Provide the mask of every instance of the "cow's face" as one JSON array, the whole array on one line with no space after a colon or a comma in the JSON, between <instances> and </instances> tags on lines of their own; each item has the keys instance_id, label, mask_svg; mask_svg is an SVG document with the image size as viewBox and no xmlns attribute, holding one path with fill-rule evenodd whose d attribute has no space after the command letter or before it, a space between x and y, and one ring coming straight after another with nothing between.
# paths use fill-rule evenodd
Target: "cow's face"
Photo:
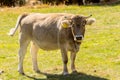
<instances>
[{"instance_id":1,"label":"cow's face","mask_svg":"<svg viewBox=\"0 0 120 80\"><path fill-rule=\"evenodd\" d=\"M81 42L83 40L85 31L85 26L86 24L90 25L96 20L92 18L93 19L87 19L90 17L78 16L80 15L76 15L74 16L73 17L69 19L64 21L62 25L63 25L63 28L71 28L71 31L74 38L74 41L79 42Z\"/></svg>"},{"instance_id":2,"label":"cow's face","mask_svg":"<svg viewBox=\"0 0 120 80\"><path fill-rule=\"evenodd\" d=\"M73 16L71 19L71 30L75 41L80 42L83 40L84 35L85 31L86 19L84 17L80 16Z\"/></svg>"}]
</instances>

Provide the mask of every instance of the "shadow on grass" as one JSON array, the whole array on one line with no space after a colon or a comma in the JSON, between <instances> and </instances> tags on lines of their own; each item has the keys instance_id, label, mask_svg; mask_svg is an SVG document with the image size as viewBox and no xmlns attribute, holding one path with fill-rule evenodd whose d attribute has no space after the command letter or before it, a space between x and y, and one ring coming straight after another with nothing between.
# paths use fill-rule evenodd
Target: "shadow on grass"
<instances>
[{"instance_id":1,"label":"shadow on grass","mask_svg":"<svg viewBox=\"0 0 120 80\"><path fill-rule=\"evenodd\" d=\"M45 79L37 78L26 75L25 76L32 79L37 80L107 80L109 79L98 77L100 76L96 76L88 75L84 73L73 73L68 75L54 74L50 74L41 72L40 74L44 75L48 78Z\"/></svg>"}]
</instances>

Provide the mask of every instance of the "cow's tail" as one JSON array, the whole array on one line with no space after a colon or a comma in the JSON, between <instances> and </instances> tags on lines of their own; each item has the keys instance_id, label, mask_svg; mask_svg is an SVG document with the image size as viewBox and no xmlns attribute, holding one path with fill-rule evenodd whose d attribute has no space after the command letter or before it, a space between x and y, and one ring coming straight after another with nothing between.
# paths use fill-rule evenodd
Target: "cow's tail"
<instances>
[{"instance_id":1,"label":"cow's tail","mask_svg":"<svg viewBox=\"0 0 120 80\"><path fill-rule=\"evenodd\" d=\"M17 30L21 23L21 20L27 16L29 14L25 13L21 15L20 15L17 20L17 22L15 28L11 28L8 34L8 35L13 36Z\"/></svg>"}]
</instances>

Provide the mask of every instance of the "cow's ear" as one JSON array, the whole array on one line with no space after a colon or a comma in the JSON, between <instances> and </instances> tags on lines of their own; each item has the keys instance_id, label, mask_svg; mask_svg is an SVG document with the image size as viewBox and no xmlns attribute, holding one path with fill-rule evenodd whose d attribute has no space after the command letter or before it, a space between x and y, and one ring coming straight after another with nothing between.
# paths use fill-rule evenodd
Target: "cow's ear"
<instances>
[{"instance_id":1,"label":"cow's ear","mask_svg":"<svg viewBox=\"0 0 120 80\"><path fill-rule=\"evenodd\" d=\"M70 24L69 20L63 20L61 23L61 27L65 28L69 28Z\"/></svg>"},{"instance_id":2,"label":"cow's ear","mask_svg":"<svg viewBox=\"0 0 120 80\"><path fill-rule=\"evenodd\" d=\"M86 25L91 25L97 20L94 18L90 18L86 19Z\"/></svg>"}]
</instances>

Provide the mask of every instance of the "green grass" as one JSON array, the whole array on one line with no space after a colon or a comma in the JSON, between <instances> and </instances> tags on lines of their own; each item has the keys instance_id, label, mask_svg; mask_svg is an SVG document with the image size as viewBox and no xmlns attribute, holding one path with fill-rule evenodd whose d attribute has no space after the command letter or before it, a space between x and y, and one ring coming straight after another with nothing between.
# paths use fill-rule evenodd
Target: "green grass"
<instances>
[{"instance_id":1,"label":"green grass","mask_svg":"<svg viewBox=\"0 0 120 80\"><path fill-rule=\"evenodd\" d=\"M118 5L105 6L55 6L48 6L37 8L27 8L23 7L19 8L0 8L0 71L4 71L5 72L0 75L0 79L5 80L47 80L45 79L52 80L102 80L106 79L113 80L119 80L120 78L120 21L120 6ZM24 12L30 12L51 13L56 13L61 12L77 14L83 14L87 16L88 15L92 14L95 19L96 17L96 23L91 26L86 26L86 31L85 38L81 46L81 48L78 54L77 55L76 62L77 71L81 73L77 74L71 74L67 76L57 75L62 72L62 64L61 55L59 50L53 51L46 51L40 50L38 56L38 61L39 67L41 71L49 73L49 75L42 74L38 74L33 71L32 68L31 56L28 48L27 54L24 61L24 66L25 72L28 76L23 76L21 75L17 72L18 58L17 54L19 46L18 41L18 34L17 34L13 37L8 36L7 34L11 28L15 26L17 17ZM69 59L68 67L70 72L71 72L70 67L70 61Z\"/></svg>"}]
</instances>

